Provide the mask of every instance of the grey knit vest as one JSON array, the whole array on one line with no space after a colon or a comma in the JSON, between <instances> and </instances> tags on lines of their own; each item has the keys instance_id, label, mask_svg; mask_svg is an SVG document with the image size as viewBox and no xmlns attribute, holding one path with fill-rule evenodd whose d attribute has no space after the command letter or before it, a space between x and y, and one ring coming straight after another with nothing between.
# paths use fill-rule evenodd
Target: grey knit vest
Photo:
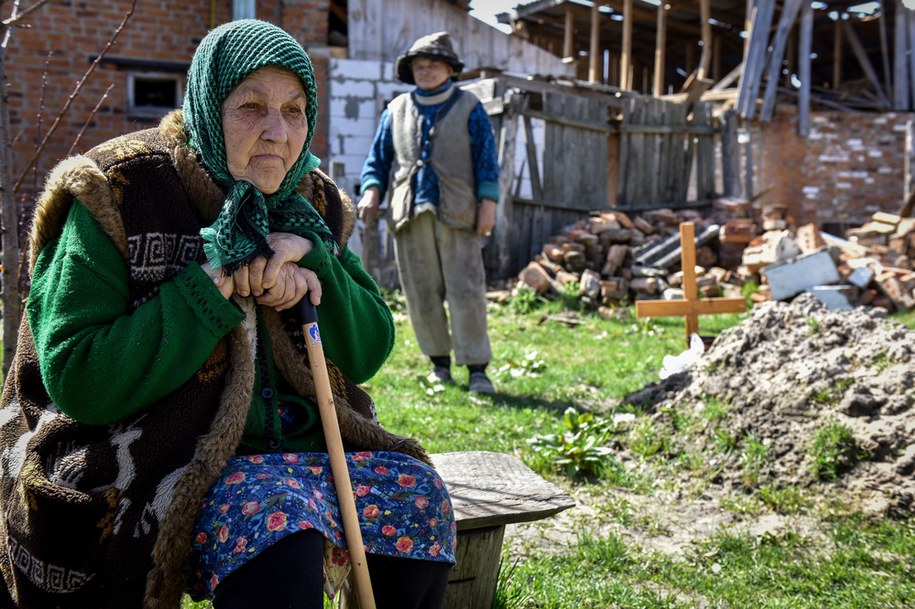
<instances>
[{"instance_id":1,"label":"grey knit vest","mask_svg":"<svg viewBox=\"0 0 915 609\"><path fill-rule=\"evenodd\" d=\"M468 128L469 117L479 100L475 95L464 92L444 117L436 123L432 142L431 165L438 179L440 192L437 216L442 223L455 228L474 229L476 221L477 202L474 190L474 177ZM422 122L420 114L410 93L397 96L387 107L391 117L395 152L393 185L391 205L395 230L401 229L412 217L413 195L410 186L410 178L416 170L419 159Z\"/></svg>"}]
</instances>

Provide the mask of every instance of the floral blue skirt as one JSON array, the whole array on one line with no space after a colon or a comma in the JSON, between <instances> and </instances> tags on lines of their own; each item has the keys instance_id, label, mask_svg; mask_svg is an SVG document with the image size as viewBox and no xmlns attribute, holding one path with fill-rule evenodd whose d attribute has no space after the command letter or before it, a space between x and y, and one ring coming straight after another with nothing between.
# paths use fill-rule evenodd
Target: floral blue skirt
<instances>
[{"instance_id":1,"label":"floral blue skirt","mask_svg":"<svg viewBox=\"0 0 915 609\"><path fill-rule=\"evenodd\" d=\"M348 563L348 555L328 455L324 453L278 453L233 457L228 463L204 500L195 524L192 563L191 596L196 600L211 598L217 583L262 551L287 535L306 529L316 529L326 538L325 574L327 585L328 569ZM453 563L456 543L456 528L449 496L442 480L432 468L410 456L394 452L361 452L346 454L366 553ZM331 598L336 582L325 586Z\"/></svg>"}]
</instances>

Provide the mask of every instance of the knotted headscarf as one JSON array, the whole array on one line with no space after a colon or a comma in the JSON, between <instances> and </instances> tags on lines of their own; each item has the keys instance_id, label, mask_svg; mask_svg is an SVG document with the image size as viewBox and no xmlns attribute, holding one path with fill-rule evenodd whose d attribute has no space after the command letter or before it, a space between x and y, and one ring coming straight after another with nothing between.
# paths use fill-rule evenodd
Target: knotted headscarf
<instances>
[{"instance_id":1,"label":"knotted headscarf","mask_svg":"<svg viewBox=\"0 0 915 609\"><path fill-rule=\"evenodd\" d=\"M226 194L226 199L214 224L201 230L206 255L211 265L229 275L259 255L273 255L267 241L269 231L282 231L297 234L307 231L316 232L333 252L338 248L332 233L312 205L295 189L304 175L317 167L321 161L309 151L317 115L317 91L312 64L303 47L285 31L267 22L252 19L232 21L215 28L201 42L192 59L183 107L184 118L190 141L210 175ZM236 86L253 72L268 66L287 68L300 78L307 98L306 109L308 131L302 153L290 169L276 192L266 196L248 181L236 181L229 171L222 122L222 104Z\"/></svg>"}]
</instances>

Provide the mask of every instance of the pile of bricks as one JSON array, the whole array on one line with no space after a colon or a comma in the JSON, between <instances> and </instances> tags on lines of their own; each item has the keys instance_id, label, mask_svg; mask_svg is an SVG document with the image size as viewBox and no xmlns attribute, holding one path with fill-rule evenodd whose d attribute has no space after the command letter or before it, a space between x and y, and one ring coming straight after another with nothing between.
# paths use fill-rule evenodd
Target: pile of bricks
<instances>
[{"instance_id":1,"label":"pile of bricks","mask_svg":"<svg viewBox=\"0 0 915 609\"><path fill-rule=\"evenodd\" d=\"M788 299L806 290L836 309L864 305L900 310L915 309L915 219L879 212L863 226L848 231L843 238L830 235L810 224L794 229L782 205L766 205L754 220L745 200L718 200L706 211L659 209L632 215L618 211L595 213L551 238L518 276L518 281L550 299L577 293L583 304L598 309L629 304L640 299L682 299L679 236L679 224L692 221L696 227L697 287L700 297L737 296L747 281L759 284L754 300Z\"/></svg>"},{"instance_id":2,"label":"pile of bricks","mask_svg":"<svg viewBox=\"0 0 915 609\"><path fill-rule=\"evenodd\" d=\"M595 308L629 304L637 299L679 298L682 273L680 269L679 226L682 222L693 222L697 227L697 281L699 292L705 296L716 296L726 292L740 292L739 279L735 273L719 264L722 250L718 243L719 225L715 214L705 217L693 210L659 209L632 215L618 211L609 211L596 214L567 228L546 243L539 254L518 274L519 281L547 297L577 292L583 303Z\"/></svg>"},{"instance_id":3,"label":"pile of bricks","mask_svg":"<svg viewBox=\"0 0 915 609\"><path fill-rule=\"evenodd\" d=\"M786 299L804 291L812 293L832 307L845 309L857 306L878 306L891 310L910 310L915 308L915 272L912 267L915 256L915 219L877 211L863 226L848 230L843 238L824 233L812 224L804 225L794 230L778 227L753 238L745 248L739 273L743 277L761 276L763 282L755 297L759 300L770 298Z\"/></svg>"}]
</instances>

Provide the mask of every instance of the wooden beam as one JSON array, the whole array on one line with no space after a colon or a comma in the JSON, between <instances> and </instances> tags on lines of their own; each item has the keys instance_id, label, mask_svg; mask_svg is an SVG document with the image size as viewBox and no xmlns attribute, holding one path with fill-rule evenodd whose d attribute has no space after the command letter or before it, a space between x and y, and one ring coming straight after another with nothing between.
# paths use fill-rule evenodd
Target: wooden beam
<instances>
[{"instance_id":1,"label":"wooden beam","mask_svg":"<svg viewBox=\"0 0 915 609\"><path fill-rule=\"evenodd\" d=\"M563 44L563 56L565 59L573 61L577 59L577 58L573 56L574 51L574 47L573 43L574 39L574 13L568 8L566 8L565 15L564 35Z\"/></svg>"},{"instance_id":2,"label":"wooden beam","mask_svg":"<svg viewBox=\"0 0 915 609\"><path fill-rule=\"evenodd\" d=\"M697 80L704 80L707 76L711 59L711 40L710 7L710 0L700 0L700 16L701 24L700 28L701 32L702 49L697 74Z\"/></svg>"},{"instance_id":3,"label":"wooden beam","mask_svg":"<svg viewBox=\"0 0 915 609\"><path fill-rule=\"evenodd\" d=\"M875 88L876 94L880 101L889 109L891 105L882 88L875 70L868 57L863 45L854 30L851 23L847 20L842 21L844 33L862 69Z\"/></svg>"},{"instance_id":4,"label":"wooden beam","mask_svg":"<svg viewBox=\"0 0 915 609\"><path fill-rule=\"evenodd\" d=\"M664 95L665 71L666 27L666 17L671 5L662 1L658 7L657 14L656 37L653 88L653 96L658 97Z\"/></svg>"},{"instance_id":5,"label":"wooden beam","mask_svg":"<svg viewBox=\"0 0 915 609\"><path fill-rule=\"evenodd\" d=\"M738 127L738 116L735 110L729 109L723 112L719 120L720 130L722 176L723 188L723 197L740 197L740 182L739 175L740 159Z\"/></svg>"},{"instance_id":6,"label":"wooden beam","mask_svg":"<svg viewBox=\"0 0 915 609\"><path fill-rule=\"evenodd\" d=\"M771 51L769 57L767 80L762 109L760 115L761 121L770 122L774 113L776 94L782 68L786 43L802 3L801 0L785 0L780 17Z\"/></svg>"},{"instance_id":7,"label":"wooden beam","mask_svg":"<svg viewBox=\"0 0 915 609\"><path fill-rule=\"evenodd\" d=\"M895 0L894 45L894 84L893 88L894 96L894 110L899 111L905 111L909 109L910 90L909 79L909 62L908 57L910 46L908 34L908 17L907 12L901 0Z\"/></svg>"},{"instance_id":8,"label":"wooden beam","mask_svg":"<svg viewBox=\"0 0 915 609\"><path fill-rule=\"evenodd\" d=\"M798 104L798 133L805 138L809 132L810 97L812 72L811 63L813 28L813 10L810 2L803 2L800 25L798 58L800 86Z\"/></svg>"},{"instance_id":9,"label":"wooden beam","mask_svg":"<svg viewBox=\"0 0 915 609\"><path fill-rule=\"evenodd\" d=\"M886 5L887 0L879 0L880 4L880 9L878 23L881 54L883 64L884 78L884 83L887 88L889 98L893 98L894 85L890 73L890 66L888 50L887 19ZM892 3L895 0L888 0Z\"/></svg>"},{"instance_id":10,"label":"wooden beam","mask_svg":"<svg viewBox=\"0 0 915 609\"><path fill-rule=\"evenodd\" d=\"M499 228L493 237L497 248L497 266L499 277L508 276L511 265L511 244L516 243L518 238L518 227L513 223L514 209L512 197L512 187L515 177L515 157L517 130L520 111L524 103L524 96L519 93L507 93L508 99L501 115L501 123L499 131L498 156L500 169L499 182L500 195L496 213L496 223Z\"/></svg>"},{"instance_id":11,"label":"wooden beam","mask_svg":"<svg viewBox=\"0 0 915 609\"><path fill-rule=\"evenodd\" d=\"M594 83L599 82L599 76L600 72L599 68L600 32L600 23L599 4L595 1L592 6L591 13L590 45L589 48L589 82Z\"/></svg>"},{"instance_id":12,"label":"wooden beam","mask_svg":"<svg viewBox=\"0 0 915 609\"><path fill-rule=\"evenodd\" d=\"M753 118L756 111L757 98L769 40L768 36L772 21L775 2L767 0L755 3L753 9L753 17L749 35L748 51L745 56L744 67L740 82L738 102L738 111L746 118Z\"/></svg>"},{"instance_id":13,"label":"wooden beam","mask_svg":"<svg viewBox=\"0 0 915 609\"><path fill-rule=\"evenodd\" d=\"M915 122L910 120L906 122L905 143L904 168L904 200L909 202L915 194Z\"/></svg>"},{"instance_id":14,"label":"wooden beam","mask_svg":"<svg viewBox=\"0 0 915 609\"><path fill-rule=\"evenodd\" d=\"M833 66L833 76L832 89L835 90L840 87L842 79L843 45L843 36L842 19L834 21Z\"/></svg>"},{"instance_id":15,"label":"wooden beam","mask_svg":"<svg viewBox=\"0 0 915 609\"><path fill-rule=\"evenodd\" d=\"M633 8L633 0L624 0L623 5L623 30L620 63L620 88L624 90L631 90L632 86L632 34L634 17Z\"/></svg>"}]
</instances>

